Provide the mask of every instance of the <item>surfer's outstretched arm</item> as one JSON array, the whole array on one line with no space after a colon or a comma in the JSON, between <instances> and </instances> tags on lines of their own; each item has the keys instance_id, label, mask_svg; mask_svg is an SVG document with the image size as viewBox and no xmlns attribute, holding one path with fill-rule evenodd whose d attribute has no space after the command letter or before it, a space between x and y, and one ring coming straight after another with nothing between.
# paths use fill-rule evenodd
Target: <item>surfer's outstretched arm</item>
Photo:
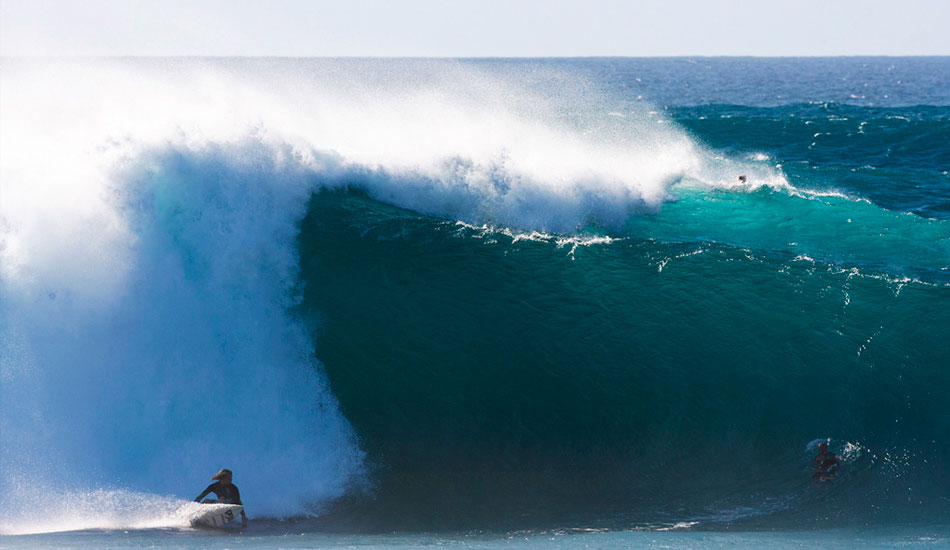
<instances>
[{"instance_id":1,"label":"surfer's outstretched arm","mask_svg":"<svg viewBox=\"0 0 950 550\"><path fill-rule=\"evenodd\" d=\"M215 485L213 484L207 487L203 492L194 499L194 502L199 502L212 491L212 487Z\"/></svg>"}]
</instances>

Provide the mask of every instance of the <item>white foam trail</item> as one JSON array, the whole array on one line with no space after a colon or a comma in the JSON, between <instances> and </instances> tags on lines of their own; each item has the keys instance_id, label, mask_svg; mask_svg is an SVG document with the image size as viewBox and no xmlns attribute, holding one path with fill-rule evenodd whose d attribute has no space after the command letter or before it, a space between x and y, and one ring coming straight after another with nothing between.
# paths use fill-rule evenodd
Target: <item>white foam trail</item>
<instances>
[{"instance_id":1,"label":"white foam trail","mask_svg":"<svg viewBox=\"0 0 950 550\"><path fill-rule=\"evenodd\" d=\"M29 500L19 500L17 510L5 510L4 517L0 518L0 535L19 535L95 529L122 530L135 529L190 528L192 518L202 505L170 497L124 490L97 490L86 493L72 492L62 492L55 495L41 495Z\"/></svg>"}]
</instances>

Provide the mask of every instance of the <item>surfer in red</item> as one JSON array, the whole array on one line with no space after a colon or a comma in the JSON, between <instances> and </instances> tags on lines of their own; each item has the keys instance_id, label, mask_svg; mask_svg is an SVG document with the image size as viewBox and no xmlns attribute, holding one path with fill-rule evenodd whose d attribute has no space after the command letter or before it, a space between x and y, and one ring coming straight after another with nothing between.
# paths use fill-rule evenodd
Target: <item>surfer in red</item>
<instances>
[{"instance_id":1,"label":"surfer in red","mask_svg":"<svg viewBox=\"0 0 950 550\"><path fill-rule=\"evenodd\" d=\"M833 480L838 471L840 464L839 460L835 454L828 450L827 442L823 442L818 445L818 453L812 462L813 470L812 478L815 483L819 483Z\"/></svg>"},{"instance_id":2,"label":"surfer in red","mask_svg":"<svg viewBox=\"0 0 950 550\"><path fill-rule=\"evenodd\" d=\"M218 497L217 500L208 499L203 502L210 503L237 504L243 506L237 486L232 483L232 472L227 469L222 469L211 478L217 481L206 488L195 500L195 502L201 502L203 498L210 493L214 493ZM241 510L242 524L242 528L247 526L247 517L243 509Z\"/></svg>"}]
</instances>

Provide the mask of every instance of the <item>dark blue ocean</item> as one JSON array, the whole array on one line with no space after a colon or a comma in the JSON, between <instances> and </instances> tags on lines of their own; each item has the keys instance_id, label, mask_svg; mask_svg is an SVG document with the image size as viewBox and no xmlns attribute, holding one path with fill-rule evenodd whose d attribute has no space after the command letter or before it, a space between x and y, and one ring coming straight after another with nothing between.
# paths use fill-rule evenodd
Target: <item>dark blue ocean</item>
<instances>
[{"instance_id":1,"label":"dark blue ocean","mask_svg":"<svg viewBox=\"0 0 950 550\"><path fill-rule=\"evenodd\" d=\"M948 547L950 536L950 57L858 58L320 59L3 59L0 77L0 547L296 547L457 545L464 547L794 547L798 545ZM232 468L252 522L246 531L203 532L189 528L189 501L219 468ZM841 473L831 483L813 484L810 463L823 440L841 458Z\"/></svg>"}]
</instances>

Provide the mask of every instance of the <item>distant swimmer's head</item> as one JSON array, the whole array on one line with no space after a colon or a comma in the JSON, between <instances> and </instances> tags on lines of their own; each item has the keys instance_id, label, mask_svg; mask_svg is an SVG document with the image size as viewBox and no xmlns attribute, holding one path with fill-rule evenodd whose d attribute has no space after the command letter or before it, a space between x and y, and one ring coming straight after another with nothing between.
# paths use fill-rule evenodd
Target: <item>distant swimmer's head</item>
<instances>
[{"instance_id":1,"label":"distant swimmer's head","mask_svg":"<svg viewBox=\"0 0 950 550\"><path fill-rule=\"evenodd\" d=\"M739 182L744 183L746 183L747 179L745 175L740 175L738 178Z\"/></svg>"},{"instance_id":2,"label":"distant swimmer's head","mask_svg":"<svg viewBox=\"0 0 950 550\"><path fill-rule=\"evenodd\" d=\"M820 442L818 446L818 452L821 453L826 453L828 450L828 444L825 442Z\"/></svg>"},{"instance_id":3,"label":"distant swimmer's head","mask_svg":"<svg viewBox=\"0 0 950 550\"><path fill-rule=\"evenodd\" d=\"M221 469L219 472L212 476L212 480L226 481L230 482L232 478L232 472L227 469Z\"/></svg>"}]
</instances>

